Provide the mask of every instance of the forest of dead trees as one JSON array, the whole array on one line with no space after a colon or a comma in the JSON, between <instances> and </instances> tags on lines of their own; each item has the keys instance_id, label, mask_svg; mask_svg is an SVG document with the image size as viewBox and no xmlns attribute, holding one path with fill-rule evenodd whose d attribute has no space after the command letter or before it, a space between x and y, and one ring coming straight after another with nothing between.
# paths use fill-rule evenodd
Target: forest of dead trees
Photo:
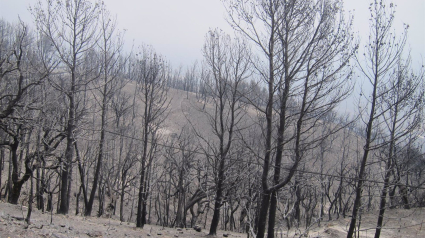
<instances>
[{"instance_id":1,"label":"forest of dead trees","mask_svg":"<svg viewBox=\"0 0 425 238\"><path fill-rule=\"evenodd\" d=\"M413 209L425 206L425 162L423 144L424 71L410 59L406 45L408 24L398 36L393 29L395 6L390 2L370 1L371 14L368 43L359 44L351 29L352 16L344 15L342 1L314 0L226 0L227 20L234 30L235 37L215 28L206 33L202 61L185 68L175 68L150 46L142 45L129 52L125 50L122 31L118 29L115 18L101 1L77 0L62 1L42 0L29 7L35 23L0 21L0 197L10 203L28 206L27 222L33 209L56 213L88 216L115 216L122 221L135 222L137 227L152 224L171 227L192 227L196 225L209 229L209 235L216 235L218 229L248 233L248 237L273 238L278 230L298 229L305 232L322 221L348 217L352 220L347 226L347 237L353 237L360 231L362 213L377 213L375 237L380 237L387 209ZM354 98L353 110L344 113L339 105L349 98ZM351 94L358 86L362 85L360 96Z\"/></svg>"}]
</instances>

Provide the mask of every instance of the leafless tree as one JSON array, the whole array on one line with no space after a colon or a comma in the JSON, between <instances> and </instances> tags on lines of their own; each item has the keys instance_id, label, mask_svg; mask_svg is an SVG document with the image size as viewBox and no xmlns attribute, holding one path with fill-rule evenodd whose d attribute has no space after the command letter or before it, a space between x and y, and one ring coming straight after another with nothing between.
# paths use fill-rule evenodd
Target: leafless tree
<instances>
[{"instance_id":1,"label":"leafless tree","mask_svg":"<svg viewBox=\"0 0 425 238\"><path fill-rule=\"evenodd\" d=\"M197 72L197 67L198 63L195 61L190 67L186 69L186 72L184 78L184 85L183 90L186 91L186 98L190 97L189 96L189 92L197 92L198 85Z\"/></svg>"},{"instance_id":2,"label":"leafless tree","mask_svg":"<svg viewBox=\"0 0 425 238\"><path fill-rule=\"evenodd\" d=\"M212 152L206 156L211 163L214 179L215 195L214 202L214 211L209 234L216 235L218 225L220 217L220 210L225 200L226 172L230 167L234 151L234 146L236 138L235 134L242 129L243 117L245 110L241 100L242 96L239 90L242 83L250 74L250 51L244 42L240 39L231 40L229 36L218 30L214 30L207 33L204 49L205 62L209 68L211 80L203 78L203 86L208 88L209 96L213 106L211 110L207 108L200 109L206 117L212 130L214 136L213 140L198 132L196 132L201 141L205 151Z\"/></svg>"},{"instance_id":3,"label":"leafless tree","mask_svg":"<svg viewBox=\"0 0 425 238\"><path fill-rule=\"evenodd\" d=\"M170 164L168 172L173 178L172 181L173 190L172 194L167 194L168 197L175 197L176 202L177 204L175 210L175 218L172 224L175 227L179 227L181 228L186 227L186 220L188 208L187 206L188 196L191 192L192 189L196 189L199 185L199 184L192 183L193 181L197 157L197 145L193 134L187 125L181 129L180 134L172 134L168 145L165 149L165 162Z\"/></svg>"},{"instance_id":4,"label":"leafless tree","mask_svg":"<svg viewBox=\"0 0 425 238\"><path fill-rule=\"evenodd\" d=\"M229 1L228 10L230 23L257 46L263 55L267 65L257 64L257 68L262 80L266 83L268 91L268 97L266 101L266 108L256 107L260 112L264 113L266 120L266 128L262 182L262 203L258 220L258 232L257 237L263 237L268 219L268 237L274 237L274 227L277 204L276 192L290 182L298 167L305 151L314 147L317 141L305 141L304 136L313 131L319 118L331 110L348 95L348 88L340 88L350 77L350 71L347 66L354 51L351 43L350 22L346 23L341 10L341 2L315 1L271 1ZM281 178L283 153L288 142L294 143L292 165L285 169L289 171L283 179ZM277 115L278 125L276 146L272 147L274 115ZM271 155L275 148L274 171L272 186L268 184L272 160ZM270 210L269 219L265 218Z\"/></svg>"},{"instance_id":5,"label":"leafless tree","mask_svg":"<svg viewBox=\"0 0 425 238\"><path fill-rule=\"evenodd\" d=\"M383 1L374 1L370 6L371 17L370 24L370 34L369 41L364 49L363 59L357 59L359 68L366 81L370 83L371 88L371 92L362 92L362 94L369 96L364 107L361 112L362 118L366 125L366 130L363 154L358 172L358 180L356 186L355 198L350 226L346 237L353 237L359 210L361 205L361 199L363 186L366 173L366 167L370 151L380 147L382 145L377 137L377 133L385 122L384 116L389 108L380 108L380 102L386 94L390 93L387 89L395 87L390 84L386 90L383 86L389 81L390 76L399 63L407 37L405 32L401 38L396 38L391 31L394 17L394 6L392 3L387 7ZM377 231L378 238L380 231Z\"/></svg>"},{"instance_id":6,"label":"leafless tree","mask_svg":"<svg viewBox=\"0 0 425 238\"><path fill-rule=\"evenodd\" d=\"M167 82L166 72L167 66L162 57L154 52L151 48L144 47L136 55L136 61L134 66L133 79L136 84L138 97L141 101L143 110L140 114L141 120L141 136L142 144L140 147L141 152L140 165L140 180L138 196L136 227L143 227L146 222L146 208L149 188L148 183L148 174L151 162L157 150L157 141L159 134L159 130L162 123L166 119L169 104Z\"/></svg>"},{"instance_id":7,"label":"leafless tree","mask_svg":"<svg viewBox=\"0 0 425 238\"><path fill-rule=\"evenodd\" d=\"M77 122L76 117L76 98L78 93L87 82L85 82L86 77L92 69L85 68L84 61L86 54L92 50L98 37L97 25L97 21L99 14L99 6L86 0L74 0L65 2L48 0L44 4L40 1L31 9L38 28L54 47L56 55L60 60L61 64L57 71L60 73L66 73L63 76L69 79L63 86L52 82L56 88L66 95L68 103L68 114L66 120L66 149L62 166L60 198L60 206L58 212L63 214L67 214L69 210L70 174L72 166L72 161L74 154L74 145Z\"/></svg>"},{"instance_id":8,"label":"leafless tree","mask_svg":"<svg viewBox=\"0 0 425 238\"><path fill-rule=\"evenodd\" d=\"M38 85L47 77L53 66L49 52L43 48L44 46L41 40L37 41L37 34L32 34L25 23L21 22L18 24L10 24L1 19L0 24L0 82L1 86L0 97L1 102L0 113L0 121L10 116L16 108L25 106L21 102L24 98L34 87ZM30 73L33 77L29 78Z\"/></svg>"},{"instance_id":9,"label":"leafless tree","mask_svg":"<svg viewBox=\"0 0 425 238\"><path fill-rule=\"evenodd\" d=\"M101 65L101 80L96 85L99 89L100 95L93 94L99 104L101 109L101 118L99 146L92 188L88 202L85 207L85 215L90 217L96 191L99 181L99 177L104 155L106 139L107 118L108 106L115 92L122 89L125 84L125 79L120 78L122 67L125 63L122 57L123 43L123 35L116 28L116 23L109 12L102 3L100 15L100 29L101 35L97 43Z\"/></svg>"},{"instance_id":10,"label":"leafless tree","mask_svg":"<svg viewBox=\"0 0 425 238\"><path fill-rule=\"evenodd\" d=\"M135 105L131 95L122 91L117 91L111 101L111 108L114 113L115 131L118 135L116 143L118 144L115 148L115 158L118 157L116 176L115 180L120 182L117 185L120 196L120 220L124 222L124 212L125 196L132 182L136 177L137 152L136 148L137 140L136 141L137 136L136 121L135 114L131 113L134 106Z\"/></svg>"},{"instance_id":11,"label":"leafless tree","mask_svg":"<svg viewBox=\"0 0 425 238\"><path fill-rule=\"evenodd\" d=\"M27 26L21 22L16 25L9 24L0 20L0 30L2 39L0 43L0 70L1 74L0 81L1 89L0 96L1 104L0 129L5 135L0 142L1 146L8 146L10 154L9 167L11 170L9 180L9 194L8 201L12 203L16 204L20 195L21 188L26 181L31 178L33 170L37 167L34 163L36 156L31 149L33 139L36 134L40 136L41 131L35 128L40 128L42 119L43 104L42 100L43 94L34 89L40 89L54 66L54 63L43 39L29 30ZM22 161L25 161L25 170L23 178L19 178ZM43 153L48 153L52 151L48 149ZM42 147L38 152L42 151L46 147Z\"/></svg>"},{"instance_id":12,"label":"leafless tree","mask_svg":"<svg viewBox=\"0 0 425 238\"><path fill-rule=\"evenodd\" d=\"M383 158L385 164L384 185L381 192L379 214L376 230L375 237L379 238L383 224L384 214L386 207L387 197L391 175L394 174L394 170L397 163L395 159L400 149L408 145L409 137L418 137L413 134L419 134L419 128L423 120L423 112L424 92L422 87L424 78L423 72L420 72L418 76L410 72L409 61L399 61L392 74L388 75L388 79L385 84L380 86L377 91L381 96L377 98L377 108L382 113L383 129L384 131L380 133L382 142L385 146L381 149ZM405 207L409 207L406 194L400 194L404 200Z\"/></svg>"}]
</instances>

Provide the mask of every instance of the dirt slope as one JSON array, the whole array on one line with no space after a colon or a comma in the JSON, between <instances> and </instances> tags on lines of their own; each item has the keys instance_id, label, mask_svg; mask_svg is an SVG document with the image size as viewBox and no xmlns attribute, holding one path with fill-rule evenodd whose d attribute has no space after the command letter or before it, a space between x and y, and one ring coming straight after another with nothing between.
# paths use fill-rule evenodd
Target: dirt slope
<instances>
[{"instance_id":1,"label":"dirt slope","mask_svg":"<svg viewBox=\"0 0 425 238\"><path fill-rule=\"evenodd\" d=\"M4 202L0 202L0 238L14 237L23 237L27 238L36 237L50 237L55 238L78 237L159 237L163 238L180 237L205 237L208 231L203 229L200 233L192 229L182 229L164 228L159 226L147 225L142 229L136 228L134 223L122 223L117 220L104 218L90 217L88 218L80 216L69 215L65 216L63 215L53 214L51 223L51 218L50 213L42 213L36 210L32 212L31 223L29 227L24 220L27 212L27 208L19 205L12 205ZM246 237L246 235L237 233L218 231L218 237L223 237L224 233L230 235L227 237Z\"/></svg>"},{"instance_id":2,"label":"dirt slope","mask_svg":"<svg viewBox=\"0 0 425 238\"><path fill-rule=\"evenodd\" d=\"M160 237L164 238L179 237L206 237L208 231L204 229L199 233L193 229L179 229L167 228L151 225L147 225L142 229L136 228L134 223L122 223L117 220L105 218L75 216L71 215L66 216L56 214L42 213L36 210L32 214L31 224L28 226L24 220L27 212L27 208L19 205L12 205L4 202L0 202L0 238L9 237L52 237L56 238L75 237ZM382 233L381 237L385 238L406 237L410 238L417 237L425 237L425 226L422 225L425 220L425 209L418 208L408 210L400 209L396 209L386 212L385 227ZM345 237L349 222L349 218L341 219L328 222L322 222L320 227L316 225L312 227L306 232L305 227L298 230L292 229L289 231L279 231L276 237L301 237L332 238ZM373 214L364 214L362 217L362 231L359 237L373 237L375 231L373 227L376 223L376 216ZM230 232L218 231L218 237L223 237L223 234L227 234L231 238L246 238L245 234Z\"/></svg>"}]
</instances>

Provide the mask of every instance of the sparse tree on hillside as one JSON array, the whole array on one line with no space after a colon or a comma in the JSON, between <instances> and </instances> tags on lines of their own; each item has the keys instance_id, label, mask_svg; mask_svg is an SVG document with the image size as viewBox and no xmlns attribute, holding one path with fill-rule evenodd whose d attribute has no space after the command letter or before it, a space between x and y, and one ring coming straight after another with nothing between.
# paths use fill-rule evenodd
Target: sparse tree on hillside
<instances>
[{"instance_id":1,"label":"sparse tree on hillside","mask_svg":"<svg viewBox=\"0 0 425 238\"><path fill-rule=\"evenodd\" d=\"M204 87L208 88L210 98L213 106L212 110L205 108L201 110L206 116L215 138L212 140L207 138L197 131L197 133L203 144L207 147L204 151L210 151L213 155L206 155L212 166L215 188L214 211L209 234L216 235L220 214L221 207L225 201L226 183L226 173L231 167L236 137L236 133L242 129L243 118L245 111L241 100L242 96L239 91L241 84L251 75L250 71L251 55L250 50L245 43L240 39L231 40L229 36L218 30L214 30L209 32L206 37L206 42L204 46L204 52L205 62L209 67L212 79L203 82Z\"/></svg>"},{"instance_id":2,"label":"sparse tree on hillside","mask_svg":"<svg viewBox=\"0 0 425 238\"><path fill-rule=\"evenodd\" d=\"M190 128L186 126L181 129L181 131L179 135L172 136L169 147L166 148L166 153L165 158L170 164L170 176L173 176L174 193L173 193L177 201L177 207L175 210L176 215L173 223L173 226L182 228L186 226L186 220L188 195L191 189L190 184L194 181L192 181L194 170L196 164L197 146L195 142L193 134L189 129ZM192 184L196 188L200 184ZM172 196L170 193L168 196Z\"/></svg>"},{"instance_id":3,"label":"sparse tree on hillside","mask_svg":"<svg viewBox=\"0 0 425 238\"><path fill-rule=\"evenodd\" d=\"M278 41L279 13L283 3L277 0L259 1L238 1L229 0L227 7L228 15L230 24L239 32L253 42L255 46L259 48L262 55L265 59L264 65L257 65L261 81L265 83L267 90L267 97L264 103L266 105L265 110L254 104L264 115L265 121L263 136L265 137L264 142L264 151L263 170L261 178L262 193L260 201L263 201L265 209L259 209L259 213L256 219L257 223L253 230L259 237L263 237L265 232L268 209L270 197L270 193L265 192L268 188L268 182L272 151L273 117L274 97L276 90L276 77L281 67L278 65ZM265 29L264 33L259 29Z\"/></svg>"},{"instance_id":4,"label":"sparse tree on hillside","mask_svg":"<svg viewBox=\"0 0 425 238\"><path fill-rule=\"evenodd\" d=\"M365 92L361 93L368 96L365 100L366 103L361 112L362 118L366 125L366 131L363 152L358 172L358 180L356 184L355 197L350 225L347 235L348 238L353 237L361 205L362 192L365 178L369 153L383 144L378 140L377 133L387 123L385 117L391 113L389 110L394 110L394 104L388 108L381 104L385 102L384 99L391 95L396 96L394 89L397 89L397 81L393 81L394 85L390 83L391 76L398 64L399 65L407 37L405 31L401 38L397 38L392 32L392 25L394 17L394 6L392 3L387 7L384 2L375 0L369 7L371 15L370 24L370 32L369 41L364 49L364 59L357 58L359 68L366 81L370 84L371 89L371 93ZM379 238L380 229L375 233ZM380 206L385 205L385 201L383 199ZM394 130L393 126L389 126L387 129ZM397 119L392 121L397 123ZM386 164L390 167L390 162ZM387 171L391 168L387 167Z\"/></svg>"},{"instance_id":5,"label":"sparse tree on hillside","mask_svg":"<svg viewBox=\"0 0 425 238\"><path fill-rule=\"evenodd\" d=\"M186 69L186 72L184 78L184 85L183 90L186 91L186 97L188 100L189 96L189 92L197 92L198 85L197 72L197 67L198 63L196 62L194 62L192 66Z\"/></svg>"},{"instance_id":6,"label":"sparse tree on hillside","mask_svg":"<svg viewBox=\"0 0 425 238\"><path fill-rule=\"evenodd\" d=\"M413 135L408 137L407 143L401 149L397 148L397 153L394 158L393 165L391 186L389 188L390 206L388 207L392 209L401 204L406 210L414 206L423 207L424 203L425 192L420 188L425 182L424 175L423 177L425 166L425 155L423 152L423 145L420 140L417 141L418 138L416 133L412 133ZM399 197L395 194L398 187Z\"/></svg>"},{"instance_id":7,"label":"sparse tree on hillside","mask_svg":"<svg viewBox=\"0 0 425 238\"><path fill-rule=\"evenodd\" d=\"M267 65L256 64L262 79L266 84L268 91L268 97L266 101L266 108L256 105L257 109L265 115L266 121L262 184L262 204L259 210L257 237L264 237L267 219L268 223L268 237L274 237L274 229L277 204L277 191L290 182L298 167L306 151L314 147L325 135L310 141L304 139L307 135L313 133L321 117L334 108L342 100L348 96L349 86L345 87L350 74L348 63L354 52L351 42L350 23L345 22L340 1L270 1L229 1L228 11L231 24L240 32L253 42L262 52ZM285 145L292 144L293 158L284 178L281 178L282 172L282 160L291 156L284 156ZM278 117L276 148L272 149L273 138L274 114ZM269 174L273 170L273 182L269 185ZM271 155L275 151L274 167L270 166L273 161Z\"/></svg>"},{"instance_id":8,"label":"sparse tree on hillside","mask_svg":"<svg viewBox=\"0 0 425 238\"><path fill-rule=\"evenodd\" d=\"M101 8L100 19L100 37L97 43L99 52L101 71L101 80L97 84L100 95L95 91L94 97L98 100L95 100L100 104L101 112L100 138L98 147L97 164L96 163L92 188L88 202L85 207L85 215L90 217L93 204L97 186L98 187L100 171L102 167L106 141L107 118L108 106L115 92L122 89L125 84L125 79L119 78L121 75L122 67L125 63L122 58L123 40L123 35L116 28L116 23L107 9L102 4Z\"/></svg>"},{"instance_id":9,"label":"sparse tree on hillside","mask_svg":"<svg viewBox=\"0 0 425 238\"><path fill-rule=\"evenodd\" d=\"M52 81L51 81L55 88L63 93L67 98L68 114L66 120L66 147L62 167L61 177L60 204L58 212L63 214L67 214L69 210L70 175L74 153L74 147L75 135L78 123L76 119L76 100L79 92L86 83L85 79L92 69L84 68L84 55L93 49L98 38L97 23L99 12L99 5L91 3L87 0L73 0L65 2L60 1L46 0L45 5L40 1L33 7L32 12L36 21L37 27L53 46L56 54L60 61L59 67L57 70L69 79L62 86Z\"/></svg>"},{"instance_id":10,"label":"sparse tree on hillside","mask_svg":"<svg viewBox=\"0 0 425 238\"><path fill-rule=\"evenodd\" d=\"M25 106L22 102L32 89L41 83L48 75L52 68L52 63L50 58L48 52L43 49L42 41L36 42L35 35L32 34L25 23L21 22L15 25L8 23L0 19L0 86L1 84L0 99L1 103L0 110L0 123L14 112L16 108L21 108ZM30 73L34 77L27 78Z\"/></svg>"},{"instance_id":11,"label":"sparse tree on hillside","mask_svg":"<svg viewBox=\"0 0 425 238\"><path fill-rule=\"evenodd\" d=\"M118 183L120 198L120 221L124 221L124 201L126 193L131 183L135 178L135 166L137 163L137 153L135 147L136 142L134 138L136 138L136 126L135 115L131 113L134 106L134 101L131 100L133 96L122 91L117 91L112 99L111 104L112 111L114 112L115 130L119 135L115 153L118 158L117 169L115 180L120 182Z\"/></svg>"},{"instance_id":12,"label":"sparse tree on hillside","mask_svg":"<svg viewBox=\"0 0 425 238\"><path fill-rule=\"evenodd\" d=\"M9 24L0 20L0 32L1 36L0 45L0 99L1 103L0 110L0 129L5 136L0 141L0 146L8 146L10 155L9 166L10 170L8 202L15 204L18 202L22 186L27 180L31 178L33 171L36 167L33 163L42 153L49 153L56 148L49 148L45 151L37 145L37 152L39 156L33 152L33 147L34 136L40 138L42 131L36 129L42 126L42 116L43 107L42 98L44 95L39 90L50 72L55 63L52 60L51 55L43 41L30 31L25 24L21 22L16 25ZM25 169L24 174L20 179L20 174L22 162L24 162ZM47 140L45 144L51 146Z\"/></svg>"},{"instance_id":13,"label":"sparse tree on hillside","mask_svg":"<svg viewBox=\"0 0 425 238\"><path fill-rule=\"evenodd\" d=\"M423 121L424 92L422 87L424 76L422 71L418 76L410 72L409 61L399 61L392 74L388 76L389 80L378 88L378 94L382 95L377 99L378 109L381 113L383 118L382 129L385 130L381 135L383 143L387 144L381 149L385 165L384 184L381 193L379 215L376 230L375 237L378 238L382 229L385 209L386 209L387 197L391 175L395 173L394 169L397 164L396 157L402 151L401 148L408 146L412 136L418 135L420 126ZM407 194L399 194L404 199L405 207L409 207L407 199Z\"/></svg>"},{"instance_id":14,"label":"sparse tree on hillside","mask_svg":"<svg viewBox=\"0 0 425 238\"><path fill-rule=\"evenodd\" d=\"M146 208L149 189L148 182L148 171L156 151L156 145L159 134L158 130L163 122L166 118L170 101L168 98L167 78L166 76L167 66L162 57L157 54L151 49L146 47L136 54L136 61L133 69L132 78L136 84L138 97L142 102L141 106L143 109L140 115L141 119L141 134L142 144L140 147L141 152L140 161L140 179L138 196L137 213L136 226L142 228L146 223Z\"/></svg>"}]
</instances>

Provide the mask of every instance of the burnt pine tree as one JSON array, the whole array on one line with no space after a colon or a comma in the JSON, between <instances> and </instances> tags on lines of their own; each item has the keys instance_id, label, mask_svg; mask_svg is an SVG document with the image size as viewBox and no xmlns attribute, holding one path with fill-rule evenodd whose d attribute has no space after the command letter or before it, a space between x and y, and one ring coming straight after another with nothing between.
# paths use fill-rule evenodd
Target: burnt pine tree
<instances>
[{"instance_id":1,"label":"burnt pine tree","mask_svg":"<svg viewBox=\"0 0 425 238\"><path fill-rule=\"evenodd\" d=\"M151 48L145 47L137 53L132 75L136 84L138 98L140 99L142 111L140 114L141 120L141 144L140 148L141 152L140 159L140 179L138 195L137 212L136 226L142 228L146 223L146 210L149 187L148 182L149 168L157 147L158 129L166 118L169 105L167 79L165 74L168 66L160 55L156 54Z\"/></svg>"},{"instance_id":2,"label":"burnt pine tree","mask_svg":"<svg viewBox=\"0 0 425 238\"><path fill-rule=\"evenodd\" d=\"M387 201L387 196L390 185L390 176L395 173L395 167L397 163L395 158L401 154L402 148L408 146L410 138L418 135L422 120L424 93L422 86L423 82L423 71L416 75L411 72L410 61L400 61L398 66L394 70L386 84L379 87L378 92L383 96L378 99L378 109L382 114L383 118L381 138L385 145L381 150L385 162L384 183L381 192L378 221L376 227L375 238L380 237L380 233L382 228ZM404 194L399 194L405 199ZM404 201L405 207L408 202Z\"/></svg>"},{"instance_id":3,"label":"burnt pine tree","mask_svg":"<svg viewBox=\"0 0 425 238\"><path fill-rule=\"evenodd\" d=\"M358 172L358 179L355 189L355 197L349 229L347 235L348 238L353 237L356 224L361 203L362 192L364 181L366 175L367 163L369 156L369 152L379 147L379 143L375 135L385 120L384 116L387 109L380 110L380 103L389 91L383 88L390 78L389 76L393 73L399 63L406 40L405 34L399 39L395 37L391 31L394 17L394 4L387 5L382 1L374 1L369 8L371 13L369 42L365 45L364 49L363 58L357 58L359 68L366 81L370 84L371 91L362 94L370 96L366 100L363 111L360 112L366 125L366 132L364 140L363 153ZM379 238L380 229L375 233ZM380 92L380 88L385 90ZM381 213L384 211L380 209Z\"/></svg>"},{"instance_id":4,"label":"burnt pine tree","mask_svg":"<svg viewBox=\"0 0 425 238\"><path fill-rule=\"evenodd\" d=\"M342 10L342 3L338 1L333 2L319 1L313 3L309 1L287 1L283 8L278 31L280 48L280 60L283 70L279 75L277 88L279 104L278 114L279 119L277 134L275 162L272 186L268 189L271 193L268 224L268 237L274 237L274 229L277 206L277 191L290 182L306 152L314 148L330 135L341 129L341 126L334 127L313 139L306 139L322 126L320 122L343 100L348 97L351 86L349 80L351 76L351 68L347 66L354 53L350 24L345 21ZM291 156L284 156L285 145L290 141L294 141L294 146L289 148L293 153L295 158L289 167L283 168L281 162ZM286 176L280 178L282 169L286 170ZM289 130L291 124L295 129L294 133Z\"/></svg>"},{"instance_id":5,"label":"burnt pine tree","mask_svg":"<svg viewBox=\"0 0 425 238\"><path fill-rule=\"evenodd\" d=\"M214 135L214 139L210 140L198 133L198 137L205 143L206 147L205 151L212 151L212 155L207 155L207 159L211 161L215 187L214 210L210 228L209 235L216 235L218 225L220 218L220 211L221 207L225 201L226 181L226 171L229 169L230 161L234 156L232 153L236 138L235 133L241 130L245 110L241 99L243 96L240 91L242 84L251 73L250 69L251 57L250 49L247 46L246 42L237 38L233 40L226 34L218 30L208 31L203 51L205 63L209 68L211 80L203 80L204 87L207 87L213 108L211 111L207 108L200 109L206 117Z\"/></svg>"},{"instance_id":6,"label":"burnt pine tree","mask_svg":"<svg viewBox=\"0 0 425 238\"><path fill-rule=\"evenodd\" d=\"M97 84L95 88L100 88L98 97L95 94L95 98L99 98L97 101L99 102L101 110L101 119L99 145L98 144L99 150L98 152L92 188L88 202L85 206L85 215L90 217L97 187L99 184L99 177L102 167L106 140L107 118L108 106L115 92L121 89L124 85L119 77L121 76L122 67L125 63L125 61L122 57L123 41L123 35L116 29L116 21L112 17L110 13L102 2L100 16L100 36L97 45L98 55L100 59L101 71L100 81L95 83Z\"/></svg>"},{"instance_id":7,"label":"burnt pine tree","mask_svg":"<svg viewBox=\"0 0 425 238\"><path fill-rule=\"evenodd\" d=\"M45 49L43 42L30 31L25 24L21 22L15 25L0 21L0 89L0 129L3 136L0 142L0 146L6 146L9 148L10 158L9 165L10 171L8 193L8 201L13 204L17 203L20 195L21 189L25 182L30 179L35 168L32 164L35 158L35 154L29 150L31 140L35 134L36 129L40 124L42 106L40 102L43 95L35 88L40 89L45 80L48 76L54 65L48 50ZM25 168L22 178L20 172L22 162L24 162ZM39 129L37 135L41 135ZM45 144L50 144L47 140Z\"/></svg>"},{"instance_id":8,"label":"burnt pine tree","mask_svg":"<svg viewBox=\"0 0 425 238\"><path fill-rule=\"evenodd\" d=\"M60 61L58 68L68 80L65 84L61 85L51 81L54 87L65 95L67 99L68 114L66 120L66 147L62 164L60 183L60 203L58 213L67 214L69 210L70 174L74 152L74 145L77 122L76 117L76 99L85 79L84 64L84 57L87 52L94 48L98 36L97 25L97 21L99 14L99 8L98 4L94 4L87 0L73 0L64 2L58 1L46 0L44 5L40 0L32 9L32 13L36 21L37 27L53 46L56 54Z\"/></svg>"},{"instance_id":9,"label":"burnt pine tree","mask_svg":"<svg viewBox=\"0 0 425 238\"><path fill-rule=\"evenodd\" d=\"M259 1L247 1L229 0L227 6L227 10L230 24L239 32L253 42L254 46L258 47L265 60L263 67L258 67L260 76L260 80L266 84L267 92L267 97L264 103L266 108L261 108L260 105L252 104L264 115L266 123L265 128L263 169L261 177L262 194L260 198L264 205L267 209L258 211L257 223L254 229L257 234L264 236L266 224L266 220L270 198L270 193L265 191L268 189L268 180L272 153L273 113L275 86L275 79L281 67L277 64L278 58L278 23L279 13L282 6L282 1L275 0ZM264 32L259 29L266 29Z\"/></svg>"},{"instance_id":10,"label":"burnt pine tree","mask_svg":"<svg viewBox=\"0 0 425 238\"><path fill-rule=\"evenodd\" d=\"M350 22L345 22L340 1L331 2L327 1L270 1L230 1L228 9L230 23L240 32L253 42L261 51L267 65L257 64L257 68L268 89L268 97L265 107L256 106L259 112L263 113L266 119L263 171L261 179L262 189L261 205L257 221L257 237L264 237L266 225L268 219L268 237L274 237L274 228L277 205L277 191L289 183L296 171L306 151L312 148L327 134L310 141L302 139L318 126L318 120L332 110L341 101L348 96L349 87L343 87L352 73L348 64L353 55L355 49L351 43ZM284 149L292 151L293 159L283 154ZM282 168L282 159L289 159L289 166ZM277 118L277 131L273 132L274 120L274 114ZM273 168L273 180L270 185L269 175ZM274 132L278 140L272 140ZM274 166L271 165L274 151ZM287 175L280 177L285 170ZM289 149L284 146L293 144Z\"/></svg>"}]
</instances>

